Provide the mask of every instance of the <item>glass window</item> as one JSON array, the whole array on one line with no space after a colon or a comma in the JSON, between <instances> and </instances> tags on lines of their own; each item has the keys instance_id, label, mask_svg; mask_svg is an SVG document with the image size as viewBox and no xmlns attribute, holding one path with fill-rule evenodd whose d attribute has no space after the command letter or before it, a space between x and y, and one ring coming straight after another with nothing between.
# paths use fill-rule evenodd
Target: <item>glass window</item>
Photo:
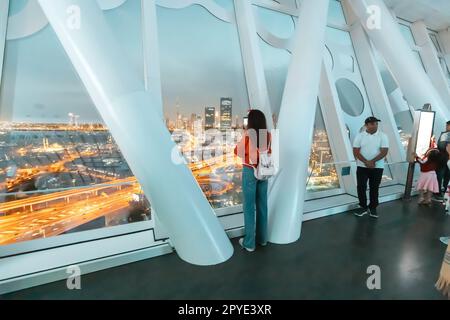
<instances>
[{"instance_id":1,"label":"glass window","mask_svg":"<svg viewBox=\"0 0 450 320\"><path fill-rule=\"evenodd\" d=\"M285 49L281 49L273 46L265 36L258 31L259 37L259 46L263 63L271 107L274 114L278 114L280 107L289 65L291 58L291 54ZM261 8L257 8L257 14L256 18L261 28L269 31L281 39L288 39L294 35L295 27L294 18L289 15L274 11Z\"/></svg>"},{"instance_id":2,"label":"glass window","mask_svg":"<svg viewBox=\"0 0 450 320\"><path fill-rule=\"evenodd\" d=\"M292 16L279 12L261 7L254 6L256 9L257 17L256 17L261 24L261 26L274 35L278 37L283 39L287 39L294 35L295 27L295 20Z\"/></svg>"},{"instance_id":3,"label":"glass window","mask_svg":"<svg viewBox=\"0 0 450 320\"><path fill-rule=\"evenodd\" d=\"M415 58L418 62L425 72L427 72L424 64L419 52L414 50L412 51Z\"/></svg>"},{"instance_id":4,"label":"glass window","mask_svg":"<svg viewBox=\"0 0 450 320\"><path fill-rule=\"evenodd\" d=\"M289 65L291 58L291 54L286 50L276 48L268 44L264 40L260 39L259 43L260 43L261 54L263 62L269 96L271 106L274 113L278 114L280 109Z\"/></svg>"},{"instance_id":5,"label":"glass window","mask_svg":"<svg viewBox=\"0 0 450 320\"><path fill-rule=\"evenodd\" d=\"M364 110L364 100L360 91L356 85L352 81L342 78L344 79L339 79L336 83L337 91L339 98L341 106L344 112L351 116L357 116L361 115Z\"/></svg>"},{"instance_id":6,"label":"glass window","mask_svg":"<svg viewBox=\"0 0 450 320\"><path fill-rule=\"evenodd\" d=\"M26 7L27 3L30 0L17 0L15 1L10 1L9 6L9 16L13 16L19 13Z\"/></svg>"},{"instance_id":7,"label":"glass window","mask_svg":"<svg viewBox=\"0 0 450 320\"><path fill-rule=\"evenodd\" d=\"M334 28L328 27L326 41L335 62L335 66L333 70L332 74L336 82L336 86L339 99L342 108L344 117L351 142L355 139L357 133L364 129L364 120L373 114L367 95L361 73L357 61L353 46L352 40L349 32ZM334 59L341 55L345 55L354 59L355 65L354 72L351 71L341 59ZM393 177L390 170L387 166L383 178L383 184L385 185L393 183Z\"/></svg>"},{"instance_id":8,"label":"glass window","mask_svg":"<svg viewBox=\"0 0 450 320\"><path fill-rule=\"evenodd\" d=\"M331 149L320 107L318 105L316 116L309 171L310 175L307 182L307 188L308 192L313 192L324 191L339 188L339 179L335 167ZM291 54L286 50L273 47L260 36L260 46L267 83L269 96L274 114L278 115L281 104L287 73L291 58ZM279 35L286 35L292 33L290 24L291 17L281 13L274 12L270 16L277 16L278 21L284 21L284 31L280 30L276 30ZM333 64L331 53L327 50L328 55L327 58L331 68ZM260 16L261 22L265 23L267 22L270 29L270 22L265 20L269 18Z\"/></svg>"},{"instance_id":9,"label":"glass window","mask_svg":"<svg viewBox=\"0 0 450 320\"><path fill-rule=\"evenodd\" d=\"M328 22L331 23L339 25L344 26L347 24L341 2L337 0L332 0L330 1Z\"/></svg>"},{"instance_id":10,"label":"glass window","mask_svg":"<svg viewBox=\"0 0 450 320\"><path fill-rule=\"evenodd\" d=\"M327 132L320 106L318 104L316 113L311 154L309 165L309 176L307 186L307 192L316 192L340 188L339 177L338 177Z\"/></svg>"},{"instance_id":11,"label":"glass window","mask_svg":"<svg viewBox=\"0 0 450 320\"><path fill-rule=\"evenodd\" d=\"M160 52L164 110L166 121L174 139L177 143L199 184L211 204L215 208L232 207L241 204L241 167L237 158L233 163L224 162L223 153L232 158L235 142L240 137L237 130L233 142L227 143L226 130L242 127L243 119L250 107L248 97L237 27L235 23L227 23L217 18L200 5L194 5L183 9L172 9L157 7ZM233 10L233 0L221 2L229 8Z\"/></svg>"},{"instance_id":12,"label":"glass window","mask_svg":"<svg viewBox=\"0 0 450 320\"><path fill-rule=\"evenodd\" d=\"M443 52L438 40L436 34L431 33L429 34L433 44L435 48L438 53L442 53Z\"/></svg>"},{"instance_id":13,"label":"glass window","mask_svg":"<svg viewBox=\"0 0 450 320\"><path fill-rule=\"evenodd\" d=\"M291 8L298 8L298 4L302 1L300 0L272 0L274 1L282 4L287 6Z\"/></svg>"},{"instance_id":14,"label":"glass window","mask_svg":"<svg viewBox=\"0 0 450 320\"><path fill-rule=\"evenodd\" d=\"M46 237L51 237L67 233L107 227L150 219L150 206L114 140L102 120L51 27L47 27L25 38L7 41L3 78L0 95L0 245ZM106 19L124 48L131 67L142 74L143 66L141 38L140 5L135 1L128 1L117 9L104 12ZM23 1L13 1L12 14L23 10Z\"/></svg>"},{"instance_id":15,"label":"glass window","mask_svg":"<svg viewBox=\"0 0 450 320\"><path fill-rule=\"evenodd\" d=\"M407 41L411 48L415 47L416 43L412 32L410 27L406 25L400 23L399 26L400 26L400 30L404 37Z\"/></svg>"},{"instance_id":16,"label":"glass window","mask_svg":"<svg viewBox=\"0 0 450 320\"><path fill-rule=\"evenodd\" d=\"M447 76L446 77L448 81L450 86L450 69L447 64L446 60L444 58L440 57L439 59L440 63L441 66L445 76Z\"/></svg>"},{"instance_id":17,"label":"glass window","mask_svg":"<svg viewBox=\"0 0 450 320\"><path fill-rule=\"evenodd\" d=\"M326 44L330 51L335 64L332 73L333 77L336 82L336 86L339 98L341 101L344 112L344 118L350 129L351 135L351 139L355 138L356 134L360 129L363 123L364 119L372 114L366 93L364 89L364 85L354 50L352 40L349 32L334 28L328 27L326 33ZM354 65L353 72L345 61L353 61ZM342 59L342 55L348 57L347 59Z\"/></svg>"},{"instance_id":18,"label":"glass window","mask_svg":"<svg viewBox=\"0 0 450 320\"><path fill-rule=\"evenodd\" d=\"M406 151L408 147L409 141L412 135L413 127L413 120L408 103L404 97L402 92L389 69L388 68L384 60L377 51L375 55L377 64L381 74L384 87L386 91L394 116L396 122L402 145Z\"/></svg>"},{"instance_id":19,"label":"glass window","mask_svg":"<svg viewBox=\"0 0 450 320\"><path fill-rule=\"evenodd\" d=\"M409 143L410 138L412 137L413 128L414 122L413 124L413 119L411 113L411 111L407 110L409 111L402 111L395 114L394 113L394 117L396 122L400 137L403 148L404 147L405 151L407 151Z\"/></svg>"},{"instance_id":20,"label":"glass window","mask_svg":"<svg viewBox=\"0 0 450 320\"><path fill-rule=\"evenodd\" d=\"M394 77L387 66L387 65L385 61L379 52L375 49L375 56L381 75L384 86L388 95L399 87Z\"/></svg>"}]
</instances>

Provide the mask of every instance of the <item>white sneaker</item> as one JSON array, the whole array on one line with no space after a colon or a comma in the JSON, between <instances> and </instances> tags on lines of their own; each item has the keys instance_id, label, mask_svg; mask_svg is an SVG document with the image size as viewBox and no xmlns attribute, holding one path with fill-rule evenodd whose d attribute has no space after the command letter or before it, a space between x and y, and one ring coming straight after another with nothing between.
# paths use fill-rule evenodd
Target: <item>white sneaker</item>
<instances>
[{"instance_id":1,"label":"white sneaker","mask_svg":"<svg viewBox=\"0 0 450 320\"><path fill-rule=\"evenodd\" d=\"M450 237L441 237L440 240L443 244L448 245L449 243Z\"/></svg>"},{"instance_id":2,"label":"white sneaker","mask_svg":"<svg viewBox=\"0 0 450 320\"><path fill-rule=\"evenodd\" d=\"M244 238L240 238L242 239L239 239L239 243L242 249L244 249L248 251L248 252L252 252L256 250L254 248L252 249L244 247L243 242L244 242Z\"/></svg>"}]
</instances>

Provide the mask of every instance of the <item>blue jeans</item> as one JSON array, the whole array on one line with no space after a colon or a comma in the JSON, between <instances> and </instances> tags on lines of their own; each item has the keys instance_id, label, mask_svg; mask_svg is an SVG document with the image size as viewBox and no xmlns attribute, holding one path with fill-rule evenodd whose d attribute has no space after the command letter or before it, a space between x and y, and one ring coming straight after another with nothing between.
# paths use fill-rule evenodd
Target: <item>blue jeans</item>
<instances>
[{"instance_id":1,"label":"blue jeans","mask_svg":"<svg viewBox=\"0 0 450 320\"><path fill-rule=\"evenodd\" d=\"M267 232L268 208L267 203L268 181L262 181L255 178L253 169L244 166L242 176L243 198L243 208L245 228L244 247L251 249L255 248L256 242L259 244L265 244L267 241Z\"/></svg>"}]
</instances>

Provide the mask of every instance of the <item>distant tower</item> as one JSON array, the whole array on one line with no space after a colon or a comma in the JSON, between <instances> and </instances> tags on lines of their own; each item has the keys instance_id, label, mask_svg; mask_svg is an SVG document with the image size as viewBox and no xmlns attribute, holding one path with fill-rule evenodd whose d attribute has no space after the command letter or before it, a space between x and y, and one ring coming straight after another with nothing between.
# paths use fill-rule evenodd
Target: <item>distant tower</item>
<instances>
[{"instance_id":1,"label":"distant tower","mask_svg":"<svg viewBox=\"0 0 450 320\"><path fill-rule=\"evenodd\" d=\"M220 113L217 111L215 114L215 128L219 129L220 127Z\"/></svg>"},{"instance_id":2,"label":"distant tower","mask_svg":"<svg viewBox=\"0 0 450 320\"><path fill-rule=\"evenodd\" d=\"M221 98L220 109L220 129L231 129L232 127L232 99L230 98Z\"/></svg>"},{"instance_id":3,"label":"distant tower","mask_svg":"<svg viewBox=\"0 0 450 320\"><path fill-rule=\"evenodd\" d=\"M234 128L238 128L239 126L239 117L237 114L235 117Z\"/></svg>"},{"instance_id":4,"label":"distant tower","mask_svg":"<svg viewBox=\"0 0 450 320\"><path fill-rule=\"evenodd\" d=\"M70 113L68 114L69 118L69 126L73 126L75 122L75 115L72 113Z\"/></svg>"},{"instance_id":5,"label":"distant tower","mask_svg":"<svg viewBox=\"0 0 450 320\"><path fill-rule=\"evenodd\" d=\"M180 107L179 98L177 98L176 101L176 116L175 129L180 129L182 124L182 116L180 112Z\"/></svg>"},{"instance_id":6,"label":"distant tower","mask_svg":"<svg viewBox=\"0 0 450 320\"><path fill-rule=\"evenodd\" d=\"M196 119L197 119L197 116L194 112L193 114L192 112L191 117L189 121L189 129L192 133L194 131L194 127Z\"/></svg>"},{"instance_id":7,"label":"distant tower","mask_svg":"<svg viewBox=\"0 0 450 320\"><path fill-rule=\"evenodd\" d=\"M80 115L75 115L74 118L74 123L75 127L78 127L79 125L79 121Z\"/></svg>"},{"instance_id":8,"label":"distant tower","mask_svg":"<svg viewBox=\"0 0 450 320\"><path fill-rule=\"evenodd\" d=\"M205 130L214 129L216 121L215 120L216 115L216 111L215 107L206 107L205 110Z\"/></svg>"}]
</instances>

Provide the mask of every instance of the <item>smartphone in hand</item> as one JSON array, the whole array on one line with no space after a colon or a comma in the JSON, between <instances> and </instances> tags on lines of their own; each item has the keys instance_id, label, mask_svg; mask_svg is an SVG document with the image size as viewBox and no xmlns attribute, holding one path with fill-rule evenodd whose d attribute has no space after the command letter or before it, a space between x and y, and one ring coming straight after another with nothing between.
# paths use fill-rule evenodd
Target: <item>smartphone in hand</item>
<instances>
[{"instance_id":1,"label":"smartphone in hand","mask_svg":"<svg viewBox=\"0 0 450 320\"><path fill-rule=\"evenodd\" d=\"M245 130L248 128L248 117L244 117L243 125Z\"/></svg>"}]
</instances>

